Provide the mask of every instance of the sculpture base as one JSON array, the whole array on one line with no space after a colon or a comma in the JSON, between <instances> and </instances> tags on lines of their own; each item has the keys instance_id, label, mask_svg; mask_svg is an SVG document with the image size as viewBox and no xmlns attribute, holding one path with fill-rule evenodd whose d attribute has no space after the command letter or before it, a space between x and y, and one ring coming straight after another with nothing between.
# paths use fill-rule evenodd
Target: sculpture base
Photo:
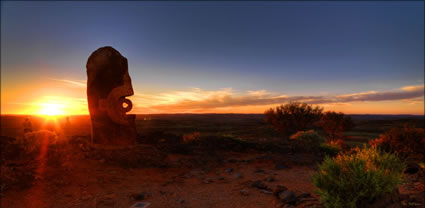
<instances>
[{"instance_id":1,"label":"sculpture base","mask_svg":"<svg viewBox=\"0 0 425 208\"><path fill-rule=\"evenodd\" d=\"M136 140L137 134L135 124L135 119L136 115L129 115L129 125L120 125L113 122L109 119L104 118L99 120L95 118L92 118L92 143L97 144L125 145L132 145L136 144Z\"/></svg>"}]
</instances>

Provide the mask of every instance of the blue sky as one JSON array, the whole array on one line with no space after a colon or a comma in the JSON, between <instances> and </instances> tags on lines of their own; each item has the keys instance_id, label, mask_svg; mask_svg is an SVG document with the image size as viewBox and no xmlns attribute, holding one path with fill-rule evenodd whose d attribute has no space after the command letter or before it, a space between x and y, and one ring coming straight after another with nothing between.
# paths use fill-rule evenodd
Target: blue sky
<instances>
[{"instance_id":1,"label":"blue sky","mask_svg":"<svg viewBox=\"0 0 425 208\"><path fill-rule=\"evenodd\" d=\"M113 46L128 58L130 72L136 92L143 94L157 94L198 89L213 91L231 88L233 93L242 93L261 90L272 93L293 96L336 95L374 91L391 91L407 86L424 85L424 2L221 2L167 2L120 2L116 1L100 2L44 2L2 2L1 21L1 49L2 91L31 83L37 85L49 79L86 81L85 66L88 56L97 48L107 45Z\"/></svg>"}]
</instances>

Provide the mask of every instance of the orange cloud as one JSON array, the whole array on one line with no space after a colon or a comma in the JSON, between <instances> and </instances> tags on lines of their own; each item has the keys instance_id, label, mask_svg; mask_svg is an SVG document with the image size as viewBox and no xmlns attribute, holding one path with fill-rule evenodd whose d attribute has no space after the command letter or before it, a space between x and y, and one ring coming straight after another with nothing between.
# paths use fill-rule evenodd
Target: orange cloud
<instances>
[{"instance_id":1,"label":"orange cloud","mask_svg":"<svg viewBox=\"0 0 425 208\"><path fill-rule=\"evenodd\" d=\"M214 91L210 91L194 88L187 91L178 91L154 95L145 95L141 98L135 97L138 104L136 108L144 111L163 112L177 112L181 113L194 112L209 112L220 111L224 109L235 109L248 106L267 106L281 104L293 101L304 102L311 104L319 104L326 107L345 106L351 106L353 102L367 102L413 100L417 103L421 101L417 99L424 95L423 87L416 86L414 87L404 87L398 90L381 92L375 91L364 92L349 94L329 96L290 96L279 94L269 92L265 90L249 91L245 93L234 93L231 88L227 88Z\"/></svg>"}]
</instances>

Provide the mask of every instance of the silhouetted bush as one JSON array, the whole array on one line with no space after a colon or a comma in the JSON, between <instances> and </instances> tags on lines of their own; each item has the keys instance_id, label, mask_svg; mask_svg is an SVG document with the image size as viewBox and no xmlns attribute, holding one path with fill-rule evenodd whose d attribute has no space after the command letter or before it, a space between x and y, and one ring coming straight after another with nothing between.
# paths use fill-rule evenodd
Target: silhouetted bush
<instances>
[{"instance_id":1,"label":"silhouetted bush","mask_svg":"<svg viewBox=\"0 0 425 208\"><path fill-rule=\"evenodd\" d=\"M319 151L320 145L322 143L326 140L316 132L313 130L309 130L307 131L300 131L290 136L290 139L296 142L296 146L300 148L302 148L307 151L311 151L315 152Z\"/></svg>"},{"instance_id":2,"label":"silhouetted bush","mask_svg":"<svg viewBox=\"0 0 425 208\"><path fill-rule=\"evenodd\" d=\"M368 143L372 146L376 146L382 149L382 150L394 153L404 158L413 159L419 161L424 161L425 147L425 133L423 128L414 128L406 126L403 128L394 128L387 132L383 134L381 134L379 138L371 141Z\"/></svg>"},{"instance_id":3,"label":"silhouetted bush","mask_svg":"<svg viewBox=\"0 0 425 208\"><path fill-rule=\"evenodd\" d=\"M372 201L384 195L384 194L393 192L402 180L402 176L405 165L396 155L382 152L378 149L374 147L366 148L361 149L357 148L350 154L339 154L336 158L326 157L319 167L319 171L312 177L314 185L318 188L317 192L326 207L333 207L350 208L359 207L359 203L366 201Z\"/></svg>"},{"instance_id":4,"label":"silhouetted bush","mask_svg":"<svg viewBox=\"0 0 425 208\"><path fill-rule=\"evenodd\" d=\"M328 111L321 116L321 120L318 124L323 128L327 135L328 139L332 141L340 139L344 138L343 137L343 132L349 130L354 127L354 124L351 118L346 116L342 113L337 113L333 111Z\"/></svg>"},{"instance_id":5,"label":"silhouetted bush","mask_svg":"<svg viewBox=\"0 0 425 208\"><path fill-rule=\"evenodd\" d=\"M318 106L314 107L308 104L296 102L292 102L287 104L279 106L275 108L268 109L265 113L265 122L272 125L275 130L286 136L288 136L299 131L304 131L313 128L314 123L318 122L322 114L323 109Z\"/></svg>"}]
</instances>

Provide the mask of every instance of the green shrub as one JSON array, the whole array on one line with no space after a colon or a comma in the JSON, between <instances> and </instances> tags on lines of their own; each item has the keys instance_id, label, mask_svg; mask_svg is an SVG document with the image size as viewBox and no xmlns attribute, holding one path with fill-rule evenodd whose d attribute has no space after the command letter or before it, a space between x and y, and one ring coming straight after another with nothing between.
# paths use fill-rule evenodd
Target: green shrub
<instances>
[{"instance_id":1,"label":"green shrub","mask_svg":"<svg viewBox=\"0 0 425 208\"><path fill-rule=\"evenodd\" d=\"M382 152L375 147L369 148L364 147L363 149L355 148L351 154L340 154L334 158L327 156L323 162L319 167L319 171L312 177L314 185L318 188L317 192L326 207L334 207L351 208L358 207L359 201L371 201L383 195L383 194L393 192L402 179L402 176L405 165L398 157L392 154Z\"/></svg>"},{"instance_id":2,"label":"green shrub","mask_svg":"<svg viewBox=\"0 0 425 208\"><path fill-rule=\"evenodd\" d=\"M326 143L321 143L320 146L320 152L322 152L326 155L332 157L336 156L341 150L339 146L334 145Z\"/></svg>"},{"instance_id":3,"label":"green shrub","mask_svg":"<svg viewBox=\"0 0 425 208\"><path fill-rule=\"evenodd\" d=\"M305 150L312 151L318 151L320 147L320 144L324 142L326 140L316 132L314 130L310 130L308 131L299 131L296 133L290 136L290 139L296 142L296 145L299 146Z\"/></svg>"}]
</instances>

